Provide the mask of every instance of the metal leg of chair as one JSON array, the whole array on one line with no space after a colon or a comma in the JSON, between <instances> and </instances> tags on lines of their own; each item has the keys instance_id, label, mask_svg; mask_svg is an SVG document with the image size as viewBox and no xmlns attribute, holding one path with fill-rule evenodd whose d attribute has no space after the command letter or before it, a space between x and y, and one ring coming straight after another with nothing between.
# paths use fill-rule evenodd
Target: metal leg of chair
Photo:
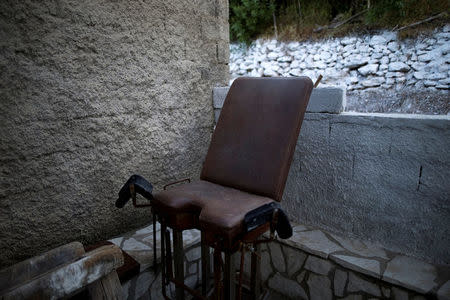
<instances>
[{"instance_id":1,"label":"metal leg of chair","mask_svg":"<svg viewBox=\"0 0 450 300\"><path fill-rule=\"evenodd\" d=\"M152 213L153 231L153 267L156 273L157 265L157 257L156 240L156 226L157 218L156 214L152 209Z\"/></svg>"},{"instance_id":2,"label":"metal leg of chair","mask_svg":"<svg viewBox=\"0 0 450 300\"><path fill-rule=\"evenodd\" d=\"M202 295L206 296L208 292L209 285L210 271L210 259L211 261L210 252L210 248L204 243L205 237L203 231L201 234L201 255L202 287Z\"/></svg>"},{"instance_id":3,"label":"metal leg of chair","mask_svg":"<svg viewBox=\"0 0 450 300\"><path fill-rule=\"evenodd\" d=\"M173 229L173 244L174 252L173 256L174 260L174 267L175 279L179 282L184 282L184 255L183 242L182 231ZM184 300L184 290L182 287L176 286L176 300Z\"/></svg>"},{"instance_id":4,"label":"metal leg of chair","mask_svg":"<svg viewBox=\"0 0 450 300\"><path fill-rule=\"evenodd\" d=\"M225 252L224 276L224 299L227 300L234 300L236 296L236 283L235 276L236 278L235 265L235 261L236 255L235 255Z\"/></svg>"},{"instance_id":5,"label":"metal leg of chair","mask_svg":"<svg viewBox=\"0 0 450 300\"><path fill-rule=\"evenodd\" d=\"M213 267L214 265L214 299L217 300L222 300L223 289L222 272L222 254L220 250L216 247L217 248L214 248L213 256L214 260Z\"/></svg>"},{"instance_id":6,"label":"metal leg of chair","mask_svg":"<svg viewBox=\"0 0 450 300\"><path fill-rule=\"evenodd\" d=\"M161 224L161 230L160 232L161 236L160 240L161 256L161 266L162 286L162 294L165 299L166 297L166 290L167 284L165 260L166 260L165 247L165 232L167 227L166 226L163 220L162 219L160 220Z\"/></svg>"},{"instance_id":7,"label":"metal leg of chair","mask_svg":"<svg viewBox=\"0 0 450 300\"><path fill-rule=\"evenodd\" d=\"M260 264L261 248L260 244L255 244L254 247L255 249L251 256L251 280L250 284L252 299L256 300L260 298L261 286L261 279Z\"/></svg>"}]
</instances>

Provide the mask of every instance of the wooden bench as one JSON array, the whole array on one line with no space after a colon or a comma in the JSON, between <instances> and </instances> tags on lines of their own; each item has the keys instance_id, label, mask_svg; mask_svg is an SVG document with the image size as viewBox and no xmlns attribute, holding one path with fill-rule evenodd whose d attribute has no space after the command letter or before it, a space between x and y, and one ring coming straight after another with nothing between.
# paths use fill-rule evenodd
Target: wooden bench
<instances>
[{"instance_id":1,"label":"wooden bench","mask_svg":"<svg viewBox=\"0 0 450 300\"><path fill-rule=\"evenodd\" d=\"M85 253L82 243L74 242L49 251L39 256L34 257L0 271L0 300L15 299L54 299L70 297L82 293L84 299L123 299L122 290L116 271L117 268L123 265L123 257L121 249L114 245L103 246Z\"/></svg>"}]
</instances>

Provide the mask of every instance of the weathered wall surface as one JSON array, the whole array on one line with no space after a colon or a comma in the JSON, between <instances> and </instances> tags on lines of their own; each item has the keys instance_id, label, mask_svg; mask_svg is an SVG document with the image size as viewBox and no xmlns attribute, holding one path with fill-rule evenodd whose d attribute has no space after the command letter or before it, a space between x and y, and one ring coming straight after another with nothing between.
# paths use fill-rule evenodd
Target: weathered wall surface
<instances>
[{"instance_id":1,"label":"weathered wall surface","mask_svg":"<svg viewBox=\"0 0 450 300\"><path fill-rule=\"evenodd\" d=\"M297 221L319 226L332 231L382 243L385 247L394 251L412 255L430 262L450 264L450 182L450 116L425 116L353 113L331 114L318 114L310 113L305 116L284 196L284 205L292 218Z\"/></svg>"},{"instance_id":2,"label":"weathered wall surface","mask_svg":"<svg viewBox=\"0 0 450 300\"><path fill-rule=\"evenodd\" d=\"M450 116L439 116L363 113L339 113L341 109L337 102L346 99L335 89L319 89L313 90L302 127L290 171L282 203L292 220L306 224L312 225L349 236L380 243L390 250L414 256L430 262L450 264L450 153ZM317 113L316 107L326 101L320 101L319 97L326 97L329 105ZM218 116L220 106L220 101L215 101L214 105ZM215 100L220 93L215 93Z\"/></svg>"},{"instance_id":3,"label":"weathered wall surface","mask_svg":"<svg viewBox=\"0 0 450 300\"><path fill-rule=\"evenodd\" d=\"M123 210L115 209L114 204L118 190L131 174L140 173L158 186L169 181L187 177L197 177L208 145L213 123L213 109L211 105L211 89L228 83L228 1L222 0L129 2L75 1L66 0L53 2L13 1L2 1L0 5L0 163L1 167L0 204L0 267L69 241L79 240L85 243L107 238L149 222L149 210L136 210L129 205Z\"/></svg>"}]
</instances>

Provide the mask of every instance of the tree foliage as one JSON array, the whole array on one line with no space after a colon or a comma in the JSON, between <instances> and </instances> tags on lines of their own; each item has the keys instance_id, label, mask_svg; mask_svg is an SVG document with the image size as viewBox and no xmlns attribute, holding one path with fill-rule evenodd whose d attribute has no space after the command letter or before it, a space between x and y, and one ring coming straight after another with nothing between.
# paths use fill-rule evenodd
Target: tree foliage
<instances>
[{"instance_id":1,"label":"tree foliage","mask_svg":"<svg viewBox=\"0 0 450 300\"><path fill-rule=\"evenodd\" d=\"M248 43L259 34L265 30L270 25L275 8L274 2L269 0L230 0L230 28L231 40Z\"/></svg>"},{"instance_id":2,"label":"tree foliage","mask_svg":"<svg viewBox=\"0 0 450 300\"><path fill-rule=\"evenodd\" d=\"M274 32L273 19L275 14L278 29L280 33L289 32L309 34L318 26L329 24L334 21L344 19L360 12L365 12L360 17L352 22L359 22L368 29L385 28L389 29L395 26L400 26L408 24L441 12L448 12L450 0L316 0L312 1L308 0L230 0L230 37L232 41L244 42L248 44L254 39L260 35Z\"/></svg>"}]
</instances>

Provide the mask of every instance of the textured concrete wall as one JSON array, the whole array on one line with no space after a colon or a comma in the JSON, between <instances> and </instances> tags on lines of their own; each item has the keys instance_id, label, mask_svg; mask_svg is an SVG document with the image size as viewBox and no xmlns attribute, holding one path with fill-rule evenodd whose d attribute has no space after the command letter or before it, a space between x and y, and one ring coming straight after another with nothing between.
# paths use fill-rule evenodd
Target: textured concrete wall
<instances>
[{"instance_id":1,"label":"textured concrete wall","mask_svg":"<svg viewBox=\"0 0 450 300\"><path fill-rule=\"evenodd\" d=\"M213 109L211 105L211 89L228 83L228 4L226 0L170 1L64 1L39 2L31 1L2 1L0 6L0 166L0 267L69 241L95 242L149 222L149 210L135 210L128 205L124 210L115 209L114 203L119 188L132 173L142 174L159 187L171 180L197 176L208 145L213 123Z\"/></svg>"},{"instance_id":2,"label":"textured concrete wall","mask_svg":"<svg viewBox=\"0 0 450 300\"><path fill-rule=\"evenodd\" d=\"M313 91L301 131L287 183L282 204L286 209L292 220L306 224L318 226L333 232L379 243L390 250L414 256L435 263L450 264L450 116L438 116L395 114L345 113L338 114L342 105L337 105L336 100L345 103L345 93L339 93L335 90L317 88ZM216 118L220 112L220 99L215 99ZM311 113L313 107L321 107L320 111L330 113ZM219 98L221 93L215 92L215 98ZM320 103L329 103L323 108Z\"/></svg>"},{"instance_id":3,"label":"textured concrete wall","mask_svg":"<svg viewBox=\"0 0 450 300\"><path fill-rule=\"evenodd\" d=\"M450 116L440 116L350 113L334 114L321 114L307 113L301 131L285 192L283 203L292 218L297 221L322 227L332 231L381 243L386 248L418 257L431 262L450 264L450 154Z\"/></svg>"}]
</instances>

